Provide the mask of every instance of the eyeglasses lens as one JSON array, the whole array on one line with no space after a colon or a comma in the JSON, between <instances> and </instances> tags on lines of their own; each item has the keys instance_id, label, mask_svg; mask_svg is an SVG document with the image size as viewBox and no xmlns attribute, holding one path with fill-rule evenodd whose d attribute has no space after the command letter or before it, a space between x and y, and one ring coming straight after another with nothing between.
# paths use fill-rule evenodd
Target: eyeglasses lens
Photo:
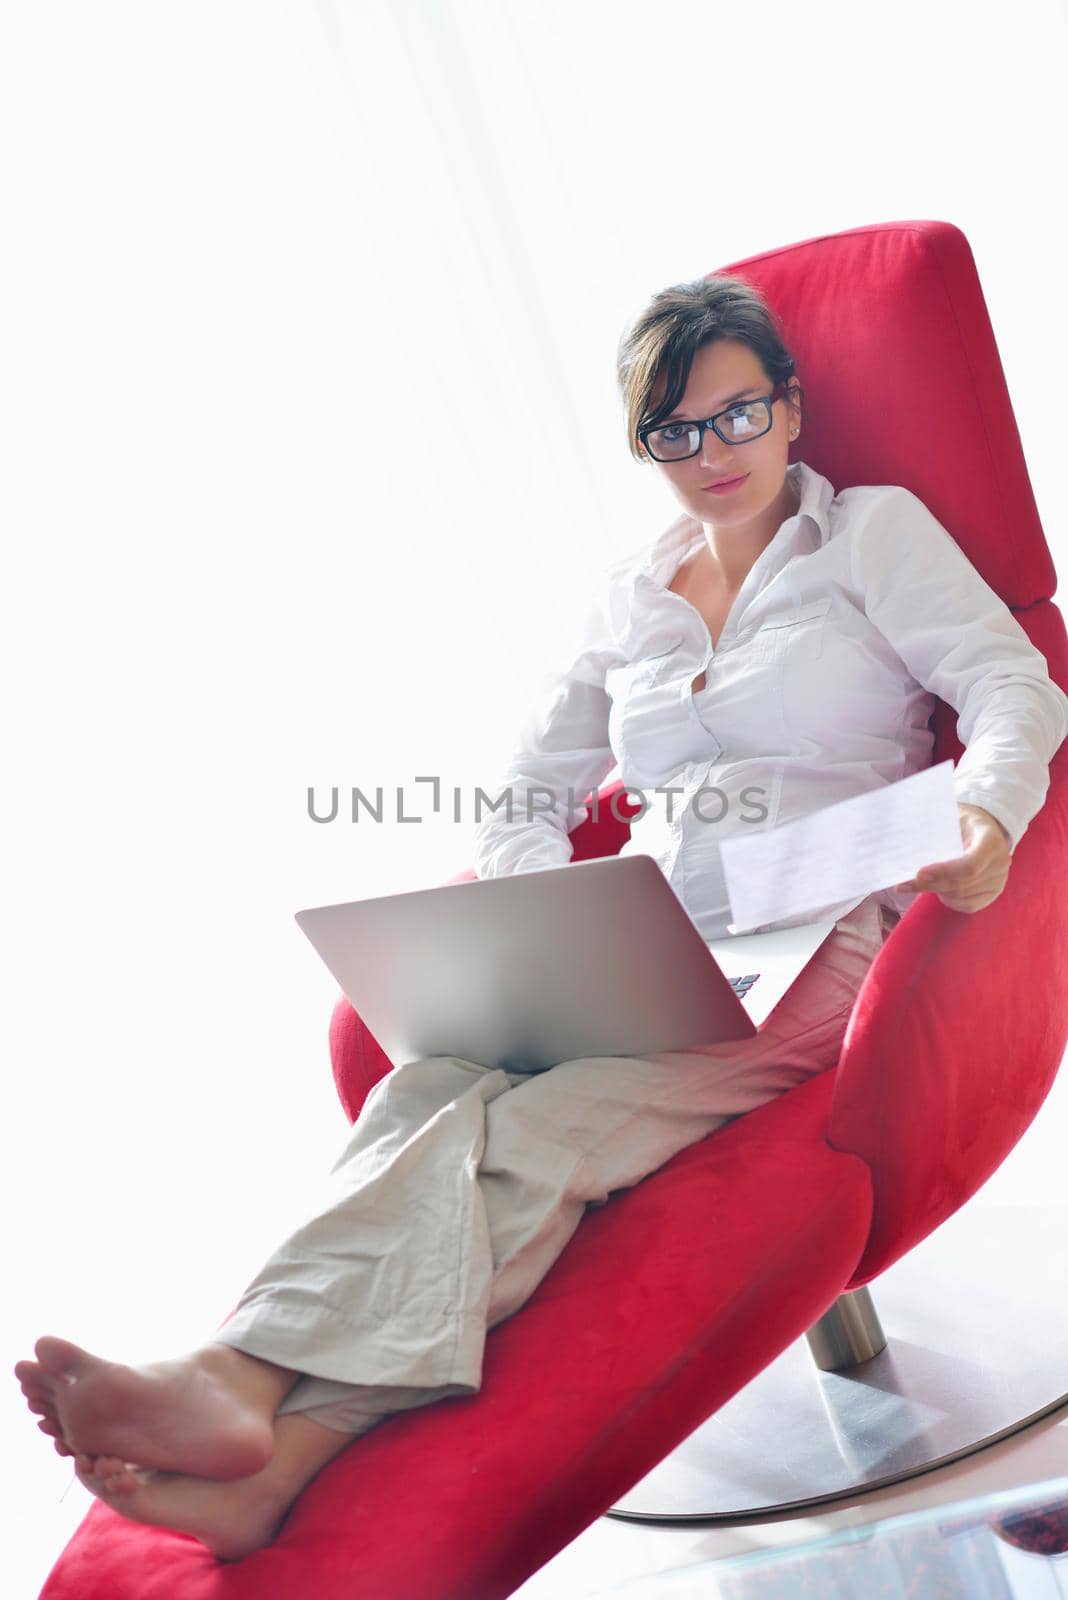
<instances>
[{"instance_id":1,"label":"eyeglasses lens","mask_svg":"<svg viewBox=\"0 0 1068 1600\"><path fill-rule=\"evenodd\" d=\"M733 407L717 419L717 430L729 443L739 443L757 437L768 430L770 423L769 411L765 401L755 401ZM674 423L655 430L647 436L646 444L655 458L661 460L679 460L698 453L701 441L701 431L696 425L687 423Z\"/></svg>"}]
</instances>

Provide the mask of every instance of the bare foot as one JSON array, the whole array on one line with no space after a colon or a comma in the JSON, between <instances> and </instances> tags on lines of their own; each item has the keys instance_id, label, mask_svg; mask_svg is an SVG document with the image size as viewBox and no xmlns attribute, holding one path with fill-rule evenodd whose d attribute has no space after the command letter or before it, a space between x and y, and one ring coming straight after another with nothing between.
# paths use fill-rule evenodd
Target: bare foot
<instances>
[{"instance_id":1,"label":"bare foot","mask_svg":"<svg viewBox=\"0 0 1068 1600\"><path fill-rule=\"evenodd\" d=\"M217 1482L194 1476L146 1470L113 1458L79 1455L74 1459L78 1478L91 1492L122 1516L141 1523L168 1528L197 1538L222 1560L238 1560L274 1539L296 1497L327 1461L347 1446L351 1439L295 1413L278 1419L275 1450L269 1463L260 1472L233 1482Z\"/></svg>"},{"instance_id":2,"label":"bare foot","mask_svg":"<svg viewBox=\"0 0 1068 1600\"><path fill-rule=\"evenodd\" d=\"M15 1369L31 1409L43 1417L38 1427L53 1436L61 1453L110 1458L175 1473L228 1481L260 1472L270 1458L273 1445L272 1419L277 1406L298 1375L222 1345L209 1345L184 1358L134 1367L105 1361L64 1340L45 1337L35 1347L37 1362L20 1362Z\"/></svg>"}]
</instances>

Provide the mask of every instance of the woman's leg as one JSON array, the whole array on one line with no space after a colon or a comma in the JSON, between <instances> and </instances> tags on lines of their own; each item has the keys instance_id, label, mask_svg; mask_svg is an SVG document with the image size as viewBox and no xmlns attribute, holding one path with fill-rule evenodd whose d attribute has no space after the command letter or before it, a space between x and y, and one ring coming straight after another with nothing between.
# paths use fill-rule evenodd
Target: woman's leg
<instances>
[{"instance_id":1,"label":"woman's leg","mask_svg":"<svg viewBox=\"0 0 1068 1600\"><path fill-rule=\"evenodd\" d=\"M517 1076L510 1091L485 1105L485 1144L479 1165L477 1192L488 1238L490 1283L483 1321L468 1343L467 1381L480 1365L483 1333L520 1308L565 1247L588 1205L601 1205L612 1191L633 1185L683 1148L837 1062L856 995L891 925L872 896L843 918L753 1038L686 1051L667 1051L647 1057L586 1058L561 1064L544 1073ZM478 1385L447 1387L338 1383L304 1378L281 1403L282 1413L299 1411L330 1426L361 1434L390 1414Z\"/></svg>"},{"instance_id":2,"label":"woman's leg","mask_svg":"<svg viewBox=\"0 0 1068 1600\"><path fill-rule=\"evenodd\" d=\"M375 1086L313 1210L265 1265L229 1319L205 1346L180 1360L133 1368L103 1360L62 1339L39 1339L35 1359L15 1367L29 1404L62 1453L121 1458L145 1467L225 1479L259 1472L271 1455L274 1412L303 1371L351 1381L425 1384L428 1393L471 1392L478 1387L491 1270L476 1177L485 1137L485 1104L514 1082L507 1074L451 1058L437 1058L400 1067Z\"/></svg>"},{"instance_id":3,"label":"woman's leg","mask_svg":"<svg viewBox=\"0 0 1068 1600\"><path fill-rule=\"evenodd\" d=\"M409 1062L388 1074L372 1091L322 1192L314 1198L311 1213L262 1268L215 1337L218 1342L309 1375L302 1383L306 1399L319 1379L328 1387L370 1384L469 1392L478 1387L492 1268L489 1237L477 1179L485 1145L488 1107L520 1081L521 1077L449 1056Z\"/></svg>"},{"instance_id":4,"label":"woman's leg","mask_svg":"<svg viewBox=\"0 0 1068 1600\"><path fill-rule=\"evenodd\" d=\"M309 1436L331 1452L390 1412L479 1387L485 1331L520 1307L568 1242L588 1204L601 1204L613 1190L632 1185L698 1139L837 1060L855 995L882 941L884 928L873 898L844 917L754 1039L645 1057L586 1058L532 1076L506 1073L449 1058L434 1058L398 1069L376 1086L333 1173L323 1205L272 1257L208 1349L230 1347L257 1360L283 1391L277 1429L292 1412L320 1432ZM308 1466L281 1470L289 1488Z\"/></svg>"},{"instance_id":5,"label":"woman's leg","mask_svg":"<svg viewBox=\"0 0 1068 1600\"><path fill-rule=\"evenodd\" d=\"M271 1456L273 1414L303 1371L372 1382L419 1381L436 1386L460 1379L462 1393L478 1387L478 1362L472 1367L466 1349L477 1327L479 1350L489 1289L488 1262L475 1176L484 1141L485 1101L510 1087L508 1074L444 1057L403 1066L375 1086L312 1212L266 1264L224 1326L199 1350L179 1360L132 1368L103 1360L62 1339L39 1339L35 1359L15 1367L29 1404L62 1453L123 1458L142 1466L223 1479L256 1473Z\"/></svg>"},{"instance_id":6,"label":"woman's leg","mask_svg":"<svg viewBox=\"0 0 1068 1600\"><path fill-rule=\"evenodd\" d=\"M222 1555L262 1544L304 1484L350 1441L356 1429L328 1427L304 1415L274 1417L279 1404L301 1375L297 1368L257 1353L267 1328L274 1324L280 1345L312 1369L341 1357L369 1376L418 1374L432 1380L448 1374L471 1327L472 1307L482 1306L481 1348L490 1271L481 1212L474 1200L486 1101L510 1087L508 1074L444 1057L391 1072L368 1099L315 1212L266 1264L230 1319L206 1346L181 1360L135 1369L103 1361L61 1339L38 1340L36 1360L15 1368L28 1400L61 1453L74 1456L82 1482L124 1515L193 1533ZM478 1374L463 1370L456 1389L427 1388L420 1396L477 1389ZM252 1352L228 1343L245 1317L250 1317ZM239 1482L208 1481L242 1474Z\"/></svg>"}]
</instances>

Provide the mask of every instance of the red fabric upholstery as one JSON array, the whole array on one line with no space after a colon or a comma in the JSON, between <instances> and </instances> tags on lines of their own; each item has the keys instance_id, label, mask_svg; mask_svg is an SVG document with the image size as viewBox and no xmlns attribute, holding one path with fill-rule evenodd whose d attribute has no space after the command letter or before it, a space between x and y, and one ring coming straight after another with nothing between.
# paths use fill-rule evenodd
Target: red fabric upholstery
<instances>
[{"instance_id":1,"label":"red fabric upholstery","mask_svg":"<svg viewBox=\"0 0 1068 1600\"><path fill-rule=\"evenodd\" d=\"M977 916L958 915L929 895L921 896L896 928L857 998L840 1059L828 1134L831 1145L863 1156L872 1171L875 1203L872 1235L849 1289L869 1281L936 1228L980 1188L1022 1136L1051 1087L1068 1038L1068 926L1064 890L1068 843L1068 741L1053 758L1048 798L1016 848L1006 890ZM1068 657L1063 620L1053 604L1041 602L1018 619L1046 656L1054 679L1068 689ZM949 753L935 744L935 761Z\"/></svg>"},{"instance_id":2,"label":"red fabric upholstery","mask_svg":"<svg viewBox=\"0 0 1068 1600\"><path fill-rule=\"evenodd\" d=\"M986 580L1013 609L1053 595L1056 574L1040 525L999 356L969 246L960 230L941 222L904 222L863 228L810 240L727 266L760 288L782 319L804 392L803 429L794 450L840 489L859 484L901 484L913 490L947 528Z\"/></svg>"},{"instance_id":3,"label":"red fabric upholstery","mask_svg":"<svg viewBox=\"0 0 1068 1600\"><path fill-rule=\"evenodd\" d=\"M303 1494L275 1545L234 1566L219 1565L192 1540L132 1525L96 1506L59 1560L41 1600L503 1600L819 1317L838 1294L871 1278L936 1226L982 1184L1023 1132L1046 1094L1068 1037L1068 922L1060 894L1068 843L1068 749L1053 762L1050 798L1019 844L1005 893L978 916L957 915L923 895L904 917L871 968L857 1001L838 1066L721 1130L590 1215L526 1307L488 1336L483 1392L389 1420L336 1459ZM941 518L985 577L1014 607L1060 683L1068 689L1068 655L1060 613L1048 602L1055 586L985 308L965 239L949 224L905 221L808 241L730 266L758 283L783 318L805 391L804 458L840 487L861 483L905 483ZM389 1063L343 998L331 1018L330 1050L339 1092L350 1118ZM628 826L612 816L604 790L599 820L587 819L572 837L578 859L618 851ZM960 755L951 708L937 708L934 760Z\"/></svg>"}]
</instances>

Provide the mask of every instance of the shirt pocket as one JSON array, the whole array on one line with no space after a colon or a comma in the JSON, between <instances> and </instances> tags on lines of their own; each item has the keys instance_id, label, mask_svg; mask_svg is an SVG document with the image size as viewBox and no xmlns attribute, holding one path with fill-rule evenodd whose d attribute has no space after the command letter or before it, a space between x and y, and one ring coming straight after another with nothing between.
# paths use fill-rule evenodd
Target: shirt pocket
<instances>
[{"instance_id":1,"label":"shirt pocket","mask_svg":"<svg viewBox=\"0 0 1068 1600\"><path fill-rule=\"evenodd\" d=\"M657 683L672 665L673 659L683 641L681 636L664 641L658 641L654 647L644 650L635 658L608 669L605 681L606 689L614 703L625 705L631 698L639 695Z\"/></svg>"},{"instance_id":2,"label":"shirt pocket","mask_svg":"<svg viewBox=\"0 0 1068 1600\"><path fill-rule=\"evenodd\" d=\"M780 660L792 663L816 660L822 655L826 620L831 604L831 596L826 596L797 606L768 619L756 630L755 643L766 661Z\"/></svg>"},{"instance_id":3,"label":"shirt pocket","mask_svg":"<svg viewBox=\"0 0 1068 1600\"><path fill-rule=\"evenodd\" d=\"M629 648L634 652L632 658L610 671L635 679L648 676L650 680L659 675L683 642L682 634L674 634L664 637L659 637L649 645L631 644Z\"/></svg>"}]
</instances>

